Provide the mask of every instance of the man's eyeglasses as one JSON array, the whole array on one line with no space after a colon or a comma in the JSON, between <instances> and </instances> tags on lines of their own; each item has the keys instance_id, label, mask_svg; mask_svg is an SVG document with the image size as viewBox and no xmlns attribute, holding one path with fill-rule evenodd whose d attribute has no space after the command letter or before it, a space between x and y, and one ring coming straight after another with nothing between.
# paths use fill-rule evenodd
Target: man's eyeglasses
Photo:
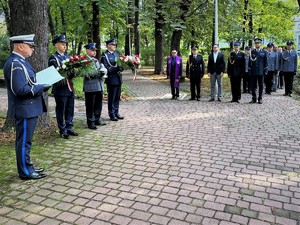
<instances>
[{"instance_id":1,"label":"man's eyeglasses","mask_svg":"<svg viewBox=\"0 0 300 225\"><path fill-rule=\"evenodd\" d=\"M35 45L26 44L30 47L28 48L34 49L35 47Z\"/></svg>"}]
</instances>

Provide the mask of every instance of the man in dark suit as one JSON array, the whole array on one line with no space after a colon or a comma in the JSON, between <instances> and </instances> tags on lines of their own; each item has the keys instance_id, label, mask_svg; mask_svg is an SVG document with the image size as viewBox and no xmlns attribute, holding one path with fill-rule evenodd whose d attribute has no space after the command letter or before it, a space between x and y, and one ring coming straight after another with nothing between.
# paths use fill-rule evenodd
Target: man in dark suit
<instances>
[{"instance_id":1,"label":"man in dark suit","mask_svg":"<svg viewBox=\"0 0 300 225\"><path fill-rule=\"evenodd\" d=\"M222 78L225 70L226 64L224 54L220 53L218 44L214 44L213 47L213 52L209 55L208 62L208 69L207 67L208 73L209 78L210 76L211 91L211 95L210 102L215 100L215 84L217 80L218 88L218 101L221 101L222 95Z\"/></svg>"},{"instance_id":2,"label":"man in dark suit","mask_svg":"<svg viewBox=\"0 0 300 225\"><path fill-rule=\"evenodd\" d=\"M245 53L241 52L240 49L240 43L236 42L235 44L234 42L234 51L231 52L229 57L228 60L228 68L227 72L230 79L231 84L232 98L231 102L235 102L239 103L239 101L241 97L241 79L245 69Z\"/></svg>"},{"instance_id":3,"label":"man in dark suit","mask_svg":"<svg viewBox=\"0 0 300 225\"><path fill-rule=\"evenodd\" d=\"M69 135L75 136L79 135L73 129L74 108L75 98L75 92L73 86L72 78L75 76L73 72L68 73L68 77L64 79L53 85L52 92L54 96L56 104L56 108L55 108L58 127L59 127L60 136L65 139L69 139ZM50 56L48 63L49 66L53 66L56 68L61 68L63 64L62 61L70 58L69 54L66 53L67 47L67 41L66 36L63 34L55 38L54 38L52 42L56 49L56 52Z\"/></svg>"},{"instance_id":4,"label":"man in dark suit","mask_svg":"<svg viewBox=\"0 0 300 225\"><path fill-rule=\"evenodd\" d=\"M196 97L197 101L200 101L200 96L201 88L200 90L201 82L202 77L203 79L205 67L204 62L202 55L198 54L198 49L195 47L192 48L192 53L189 57L187 61L186 68L186 77L190 79L190 86L191 98L188 100L195 100ZM195 91L195 87L196 87L197 93L196 95Z\"/></svg>"},{"instance_id":5,"label":"man in dark suit","mask_svg":"<svg viewBox=\"0 0 300 225\"><path fill-rule=\"evenodd\" d=\"M46 111L46 106L42 95L43 91L47 91L51 86L36 83L36 74L34 70L26 59L31 56L34 50L34 34L30 35L23 35L15 36L10 38L13 44L13 51L7 60L4 66L4 75L7 86L8 100L8 117L15 119L16 133L16 141L15 145L17 165L19 177L22 179L39 179L47 176L43 172L43 168L35 169L30 159L30 153L32 144L32 140L38 117L44 112Z\"/></svg>"},{"instance_id":6,"label":"man in dark suit","mask_svg":"<svg viewBox=\"0 0 300 225\"><path fill-rule=\"evenodd\" d=\"M255 49L252 50L251 53L249 64L250 77L251 81L252 101L249 103L256 103L257 99L256 91L257 87L257 82L258 84L258 103L262 105L262 99L264 84L264 77L268 72L268 68L267 51L263 49L261 49L261 44L262 40L256 37L255 42Z\"/></svg>"},{"instance_id":7,"label":"man in dark suit","mask_svg":"<svg viewBox=\"0 0 300 225\"><path fill-rule=\"evenodd\" d=\"M119 105L121 93L122 78L122 74L121 72L125 69L122 67L117 65L116 59L119 58L119 54L115 52L117 45L116 41L113 39L111 39L107 41L106 42L107 51L102 54L102 56L101 61L107 70L108 71L106 80L105 82L107 86L108 100L108 112L109 116L112 121L116 121L124 119L124 117L119 114Z\"/></svg>"}]
</instances>

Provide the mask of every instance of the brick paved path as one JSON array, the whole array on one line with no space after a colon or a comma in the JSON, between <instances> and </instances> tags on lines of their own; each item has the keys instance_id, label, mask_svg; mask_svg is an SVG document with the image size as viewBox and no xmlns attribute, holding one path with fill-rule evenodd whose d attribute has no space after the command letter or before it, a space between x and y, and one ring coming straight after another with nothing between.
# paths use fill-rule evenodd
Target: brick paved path
<instances>
[{"instance_id":1,"label":"brick paved path","mask_svg":"<svg viewBox=\"0 0 300 225\"><path fill-rule=\"evenodd\" d=\"M181 225L190 224L212 224L227 225L236 224L259 225L270 224L299 225L300 217L300 107L298 102L290 98L283 97L280 93L265 97L263 106L246 104L250 99L250 95L243 95L241 104L218 102L208 103L206 98L200 102L183 100L179 101L164 99L169 92L168 86L143 78L133 82L132 77L127 75L124 80L138 99L122 103L121 112L126 118L122 121L111 123L82 137L73 138L49 150L49 160L58 160L62 164L46 168L49 175L46 179L35 181L21 181L12 185L12 191L6 194L0 209L0 224L47 224L51 225L62 224L91 224L95 225L110 224L132 225L155 224Z\"/></svg>"}]
</instances>

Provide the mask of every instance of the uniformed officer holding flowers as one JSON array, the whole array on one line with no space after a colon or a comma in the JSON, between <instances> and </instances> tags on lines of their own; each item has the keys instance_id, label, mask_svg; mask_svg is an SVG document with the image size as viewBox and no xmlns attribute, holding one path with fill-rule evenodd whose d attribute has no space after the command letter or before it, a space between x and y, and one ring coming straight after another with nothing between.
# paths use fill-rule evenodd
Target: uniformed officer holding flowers
<instances>
[{"instance_id":1,"label":"uniformed officer holding flowers","mask_svg":"<svg viewBox=\"0 0 300 225\"><path fill-rule=\"evenodd\" d=\"M46 111L46 106L42 94L50 88L50 86L41 84L37 84L36 78L36 74L34 70L26 59L33 54L35 45L33 40L35 35L22 35L9 37L13 44L13 51L7 60L4 66L4 75L7 86L8 100L8 117L15 119L16 135L15 148L18 172L20 179L38 179L46 177L46 174L42 173L44 169L35 169L30 159L30 153L32 144L32 140L38 117L44 112Z\"/></svg>"},{"instance_id":2,"label":"uniformed officer holding flowers","mask_svg":"<svg viewBox=\"0 0 300 225\"><path fill-rule=\"evenodd\" d=\"M117 45L116 41L113 39L111 39L106 41L106 43L107 51L102 54L101 62L104 65L108 72L107 73L107 77L105 81L106 85L107 85L108 101L108 112L109 116L112 121L116 121L124 119L124 117L120 115L119 110L119 106L121 93L122 77L122 73L121 73L124 69L124 68L118 65L116 61L119 57L118 53L115 52Z\"/></svg>"},{"instance_id":3,"label":"uniformed officer holding flowers","mask_svg":"<svg viewBox=\"0 0 300 225\"><path fill-rule=\"evenodd\" d=\"M86 45L85 44L87 58L92 59L94 70L90 73L84 77L83 90L85 94L85 102L86 110L87 124L89 129L97 129L96 125L107 125L101 118L102 105L104 86L104 77L105 73L100 71L100 66L99 62L95 57L97 48L95 43L90 43Z\"/></svg>"},{"instance_id":4,"label":"uniformed officer holding flowers","mask_svg":"<svg viewBox=\"0 0 300 225\"><path fill-rule=\"evenodd\" d=\"M63 138L68 139L70 135L75 136L79 136L73 129L74 107L75 98L75 94L73 86L72 79L74 77L74 73L68 71L67 77L53 85L52 92L54 96L56 104L56 109L55 107L57 123L59 128L60 136ZM50 56L48 63L49 66L53 66L56 68L62 68L62 61L71 58L66 52L67 48L67 41L66 36L63 34L55 38L54 38L52 42L56 49L56 52Z\"/></svg>"}]
</instances>

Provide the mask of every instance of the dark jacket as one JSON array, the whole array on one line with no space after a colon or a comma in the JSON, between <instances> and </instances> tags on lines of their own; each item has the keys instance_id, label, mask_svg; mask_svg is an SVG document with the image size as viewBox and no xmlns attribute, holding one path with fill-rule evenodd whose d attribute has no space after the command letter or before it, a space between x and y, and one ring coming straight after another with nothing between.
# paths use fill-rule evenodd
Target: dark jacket
<instances>
[{"instance_id":1,"label":"dark jacket","mask_svg":"<svg viewBox=\"0 0 300 225\"><path fill-rule=\"evenodd\" d=\"M13 118L29 118L36 117L40 115L46 111L46 106L42 95L43 93L43 84L36 84L36 74L34 70L28 62L20 56L16 54L12 53L7 60L4 66L4 77L7 85L8 101L8 117Z\"/></svg>"},{"instance_id":2,"label":"dark jacket","mask_svg":"<svg viewBox=\"0 0 300 225\"><path fill-rule=\"evenodd\" d=\"M227 68L227 72L229 76L242 76L245 70L245 53L239 51L238 53L237 53L233 51L233 52L230 53L228 60Z\"/></svg>"},{"instance_id":3,"label":"dark jacket","mask_svg":"<svg viewBox=\"0 0 300 225\"><path fill-rule=\"evenodd\" d=\"M214 60L213 53L210 54L208 59L208 63L207 72L211 74L215 73L218 74L224 73L225 71L226 64L224 54L220 52L218 52L217 59L215 63Z\"/></svg>"},{"instance_id":4,"label":"dark jacket","mask_svg":"<svg viewBox=\"0 0 300 225\"><path fill-rule=\"evenodd\" d=\"M121 85L122 83L122 74L123 68L117 65L116 60L116 58L120 58L119 57L118 53L112 52L114 53L110 53L109 51L107 51L102 54L101 61L107 70L108 71L106 80L105 81L106 84L109 85Z\"/></svg>"},{"instance_id":5,"label":"dark jacket","mask_svg":"<svg viewBox=\"0 0 300 225\"><path fill-rule=\"evenodd\" d=\"M204 61L202 55L198 55L195 57L192 55L190 55L187 61L186 68L186 77L198 77L202 78L204 76L205 70L205 66Z\"/></svg>"},{"instance_id":6,"label":"dark jacket","mask_svg":"<svg viewBox=\"0 0 300 225\"><path fill-rule=\"evenodd\" d=\"M255 49L251 51L251 54L249 62L249 71L250 75L256 75L263 76L267 74L268 72L268 64L267 55L267 51L263 49L260 49L258 50Z\"/></svg>"},{"instance_id":7,"label":"dark jacket","mask_svg":"<svg viewBox=\"0 0 300 225\"><path fill-rule=\"evenodd\" d=\"M75 75L71 75L73 76L70 76L70 79L66 79L66 78L52 85L52 91L53 95L66 96L74 95L74 90L72 80L71 78ZM56 68L58 68L62 66L62 61L70 58L71 57L67 54L61 55L57 52L56 52L52 55L51 55L48 61L48 67L53 66ZM69 86L68 84L69 82Z\"/></svg>"}]
</instances>

